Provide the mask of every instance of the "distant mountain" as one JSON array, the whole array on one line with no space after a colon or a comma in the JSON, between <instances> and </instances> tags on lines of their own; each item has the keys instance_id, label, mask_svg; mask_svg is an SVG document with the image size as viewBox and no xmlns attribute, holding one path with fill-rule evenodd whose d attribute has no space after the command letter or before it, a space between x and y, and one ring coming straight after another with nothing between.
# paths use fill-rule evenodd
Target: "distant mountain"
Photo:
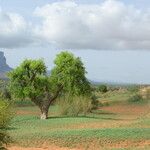
<instances>
[{"instance_id":1,"label":"distant mountain","mask_svg":"<svg viewBox=\"0 0 150 150\"><path fill-rule=\"evenodd\" d=\"M6 59L4 55L4 54L5 53L0 51L0 78L6 78L6 73L12 70L11 66L10 68L9 66L6 62Z\"/></svg>"}]
</instances>

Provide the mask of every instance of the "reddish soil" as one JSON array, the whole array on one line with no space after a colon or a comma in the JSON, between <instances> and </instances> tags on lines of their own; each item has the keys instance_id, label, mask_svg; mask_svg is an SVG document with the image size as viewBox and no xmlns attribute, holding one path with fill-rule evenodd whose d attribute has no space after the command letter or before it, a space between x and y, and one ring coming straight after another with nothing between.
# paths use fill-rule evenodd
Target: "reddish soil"
<instances>
[{"instance_id":1,"label":"reddish soil","mask_svg":"<svg viewBox=\"0 0 150 150\"><path fill-rule=\"evenodd\" d=\"M84 147L84 148L74 148L60 147L53 145L42 146L41 148L35 148L33 147L27 148L15 146L9 147L8 150L103 150L107 148L108 149L117 148L115 149L122 148L138 148L142 150L143 149L150 146L150 140L133 141L126 140L124 141L115 142L109 141L105 140L107 141L99 141L99 142L95 140L94 140L89 143L91 145L87 145L85 148L85 144L81 143L81 145L79 147ZM81 146L83 145L84 145L84 146Z\"/></svg>"},{"instance_id":2,"label":"reddish soil","mask_svg":"<svg viewBox=\"0 0 150 150\"><path fill-rule=\"evenodd\" d=\"M68 148L61 148L53 145L51 146L50 146L42 148L32 148L34 147L30 148L26 148L14 146L7 149L10 150L71 150ZM82 150L80 149L70 149L73 150Z\"/></svg>"},{"instance_id":3,"label":"reddish soil","mask_svg":"<svg viewBox=\"0 0 150 150\"><path fill-rule=\"evenodd\" d=\"M103 107L102 110L112 113L122 115L126 116L124 115L127 115L129 117L133 116L134 117L139 117L144 115L150 113L150 106L148 105L143 105L145 106L139 105L140 106L136 105L138 106L132 105L113 105L115 106L111 106Z\"/></svg>"},{"instance_id":4,"label":"reddish soil","mask_svg":"<svg viewBox=\"0 0 150 150\"><path fill-rule=\"evenodd\" d=\"M17 110L16 114L19 115L40 115L38 114L40 113L31 111L21 110Z\"/></svg>"}]
</instances>

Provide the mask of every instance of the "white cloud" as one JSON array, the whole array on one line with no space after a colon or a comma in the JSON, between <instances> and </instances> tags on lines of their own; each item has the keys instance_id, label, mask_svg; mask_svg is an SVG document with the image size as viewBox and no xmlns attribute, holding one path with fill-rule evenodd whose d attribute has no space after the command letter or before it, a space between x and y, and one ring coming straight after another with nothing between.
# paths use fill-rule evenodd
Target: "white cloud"
<instances>
[{"instance_id":1,"label":"white cloud","mask_svg":"<svg viewBox=\"0 0 150 150\"><path fill-rule=\"evenodd\" d=\"M0 48L12 48L23 47L33 45L38 45L42 44L44 45L48 43L57 47L61 49L94 49L101 50L108 49L118 50L125 49L131 50L146 49L150 49L150 10L144 10L136 8L133 6L125 4L118 0L106 0L102 3L96 4L80 4L73 0L63 1L58 2L50 3L41 7L36 8L34 12L33 20L32 24L27 21L19 14L0 11ZM38 21L34 21L38 16Z\"/></svg>"},{"instance_id":2,"label":"white cloud","mask_svg":"<svg viewBox=\"0 0 150 150\"><path fill-rule=\"evenodd\" d=\"M21 15L14 13L2 12L4 11L0 10L0 48L12 48L23 47L29 45L31 43L33 43L33 39L30 27L29 26Z\"/></svg>"},{"instance_id":3,"label":"white cloud","mask_svg":"<svg viewBox=\"0 0 150 150\"><path fill-rule=\"evenodd\" d=\"M57 46L60 48L75 49L119 49L117 50L124 49L150 49L150 11L142 10L133 7L116 0L107 0L100 4L78 4L74 1L62 1L48 4L42 7L36 8L34 14L42 19L41 24L36 26L34 31L39 38Z\"/></svg>"}]
</instances>

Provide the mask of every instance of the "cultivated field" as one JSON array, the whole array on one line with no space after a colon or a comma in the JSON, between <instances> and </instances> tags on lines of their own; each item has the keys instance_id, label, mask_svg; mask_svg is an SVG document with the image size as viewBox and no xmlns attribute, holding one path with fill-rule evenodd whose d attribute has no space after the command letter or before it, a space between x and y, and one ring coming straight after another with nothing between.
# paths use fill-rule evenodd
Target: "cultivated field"
<instances>
[{"instance_id":1,"label":"cultivated field","mask_svg":"<svg viewBox=\"0 0 150 150\"><path fill-rule=\"evenodd\" d=\"M95 110L85 116L82 115L82 114L77 117L72 117L60 116L57 105L50 107L49 118L48 120L40 120L38 116L40 112L36 106L32 106L29 104L25 104L25 106L16 106L16 115L12 122L11 127L9 130L9 134L13 139L13 143L7 146L9 150L71 150L69 149L76 150L150 150L150 106L149 101L132 102L127 102L131 92L120 90L118 91L108 92L102 95L96 92L99 101L101 102L101 105Z\"/></svg>"}]
</instances>

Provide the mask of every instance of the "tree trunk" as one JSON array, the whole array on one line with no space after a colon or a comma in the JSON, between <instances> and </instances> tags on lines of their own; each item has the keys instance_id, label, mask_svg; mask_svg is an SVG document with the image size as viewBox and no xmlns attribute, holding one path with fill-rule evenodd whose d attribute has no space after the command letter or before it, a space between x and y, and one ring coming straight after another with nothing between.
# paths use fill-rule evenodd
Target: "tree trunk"
<instances>
[{"instance_id":1,"label":"tree trunk","mask_svg":"<svg viewBox=\"0 0 150 150\"><path fill-rule=\"evenodd\" d=\"M45 100L39 105L39 107L41 111L41 119L48 119L48 114L49 108L52 103L58 96L60 91L61 91L62 87L56 92L56 93L52 98L49 92L47 92L45 96Z\"/></svg>"},{"instance_id":2,"label":"tree trunk","mask_svg":"<svg viewBox=\"0 0 150 150\"><path fill-rule=\"evenodd\" d=\"M44 119L48 119L48 113L49 107L43 107L41 110L41 117L40 118L44 120Z\"/></svg>"}]
</instances>

